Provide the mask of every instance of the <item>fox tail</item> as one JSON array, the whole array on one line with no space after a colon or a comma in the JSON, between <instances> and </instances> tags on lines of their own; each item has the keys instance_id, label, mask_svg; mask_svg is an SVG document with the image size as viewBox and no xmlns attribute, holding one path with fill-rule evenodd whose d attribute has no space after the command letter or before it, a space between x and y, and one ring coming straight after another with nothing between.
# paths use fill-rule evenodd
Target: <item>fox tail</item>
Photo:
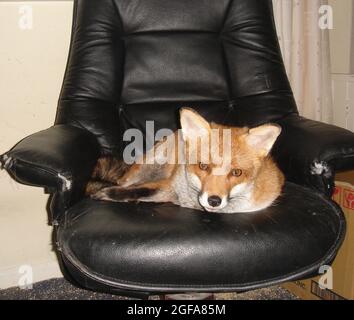
<instances>
[{"instance_id":1,"label":"fox tail","mask_svg":"<svg viewBox=\"0 0 354 320\"><path fill-rule=\"evenodd\" d=\"M118 185L118 180L126 173L130 166L123 162L113 157L102 157L98 159L98 160L94 169L92 173L91 178L86 187L85 191L86 195L92 195L96 193L100 190L104 188Z\"/></svg>"}]
</instances>

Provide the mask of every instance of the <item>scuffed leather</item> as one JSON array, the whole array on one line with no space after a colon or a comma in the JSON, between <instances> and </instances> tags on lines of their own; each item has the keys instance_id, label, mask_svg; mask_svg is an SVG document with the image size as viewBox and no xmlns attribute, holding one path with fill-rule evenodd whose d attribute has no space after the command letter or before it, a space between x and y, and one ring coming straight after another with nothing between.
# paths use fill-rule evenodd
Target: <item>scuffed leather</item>
<instances>
[{"instance_id":1,"label":"scuffed leather","mask_svg":"<svg viewBox=\"0 0 354 320\"><path fill-rule=\"evenodd\" d=\"M65 194L65 198L68 202L67 205L71 204L74 198L77 200L82 194L84 188L91 174L93 168L100 153L100 149L95 137L87 131L74 127L66 125L57 125L47 129L26 137L17 144L9 151L1 156L2 162L6 164L6 168L10 175L17 181L24 184L46 188L49 192L54 193Z\"/></svg>"},{"instance_id":2,"label":"scuffed leather","mask_svg":"<svg viewBox=\"0 0 354 320\"><path fill-rule=\"evenodd\" d=\"M333 185L334 170L353 168L353 134L345 130L304 119L299 116L282 60L273 17L271 0L75 0L71 45L54 127L25 138L2 158L10 174L21 183L45 187L52 194L50 206L54 218L60 225L54 236L68 278L73 278L84 287L96 290L133 293L196 291L224 291L247 290L316 274L320 266L333 260L345 234L345 222L341 210L322 193L329 195L327 185ZM99 154L112 154L121 158L124 145L122 138L126 129L135 128L145 131L147 120L154 120L155 129L168 128L174 130L179 127L178 110L185 105L194 108L208 120L232 126L255 126L276 121L284 129L273 153L289 180L321 191L321 193L289 183L282 198L270 208L254 214L223 215L202 213L165 204L104 203L83 198L83 189ZM325 164L330 170L311 175L312 164Z\"/></svg>"},{"instance_id":3,"label":"scuffed leather","mask_svg":"<svg viewBox=\"0 0 354 320\"><path fill-rule=\"evenodd\" d=\"M348 170L354 168L354 135L351 131L343 129L339 127L307 119L294 114L276 122L282 126L282 132L275 145L273 151L273 155L286 175L287 181L292 181L298 184L310 187L331 196L334 188L334 176L336 171Z\"/></svg>"},{"instance_id":4,"label":"scuffed leather","mask_svg":"<svg viewBox=\"0 0 354 320\"><path fill-rule=\"evenodd\" d=\"M145 204L99 202L88 199L82 201L69 210L59 227L58 236L63 254L70 263L72 272L88 275L99 284L105 284L118 289L124 289L155 292L178 291L214 291L226 290L241 291L305 277L317 272L320 266L330 263L343 240L345 225L344 217L341 211L334 203L312 190L288 183L276 205L255 213L222 214L204 213L167 204Z\"/></svg>"}]
</instances>

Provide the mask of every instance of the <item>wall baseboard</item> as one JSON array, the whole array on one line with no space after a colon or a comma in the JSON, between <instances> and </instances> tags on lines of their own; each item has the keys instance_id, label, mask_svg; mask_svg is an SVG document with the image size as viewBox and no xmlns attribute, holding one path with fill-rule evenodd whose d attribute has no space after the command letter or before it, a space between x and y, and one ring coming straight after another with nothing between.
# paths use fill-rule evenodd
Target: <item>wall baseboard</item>
<instances>
[{"instance_id":1,"label":"wall baseboard","mask_svg":"<svg viewBox=\"0 0 354 320\"><path fill-rule=\"evenodd\" d=\"M58 264L57 260L52 261L40 261L32 263L21 265L17 265L0 269L0 290L12 287L20 287L21 278L24 276L24 272L32 271L33 283L53 278L63 277Z\"/></svg>"}]
</instances>

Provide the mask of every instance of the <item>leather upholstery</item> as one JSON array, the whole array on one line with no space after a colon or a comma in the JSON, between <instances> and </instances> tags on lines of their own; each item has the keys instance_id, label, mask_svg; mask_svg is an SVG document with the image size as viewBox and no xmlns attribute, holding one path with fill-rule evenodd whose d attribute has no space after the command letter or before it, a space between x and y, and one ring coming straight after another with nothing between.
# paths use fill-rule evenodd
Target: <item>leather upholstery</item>
<instances>
[{"instance_id":1,"label":"leather upholstery","mask_svg":"<svg viewBox=\"0 0 354 320\"><path fill-rule=\"evenodd\" d=\"M342 129L305 119L299 116L282 60L275 30L271 0L76 0L69 57L58 106L55 126L26 138L0 158L7 171L19 182L44 187L52 194L50 205L55 225L60 222L58 242L61 257L71 277L90 289L110 291L168 291L243 290L308 276L322 263L329 263L334 257L344 235L343 216L335 204L322 196L331 194L335 170L354 168L354 134ZM83 198L82 190L100 153L121 156L124 145L122 137L125 130L131 128L145 129L147 119L154 121L155 131L161 128L178 129L178 109L183 106L193 107L210 121L237 126L254 126L267 122L278 122L284 130L272 153L290 181L310 187L316 191L290 184L279 203L263 212L252 215L211 215L166 205L145 205L100 203Z\"/></svg>"},{"instance_id":2,"label":"leather upholstery","mask_svg":"<svg viewBox=\"0 0 354 320\"><path fill-rule=\"evenodd\" d=\"M311 120L295 115L291 115L278 121L282 128L282 132L273 149L273 155L280 165L281 169L286 173L287 180L316 189L330 196L332 195L334 187L334 178L337 171L349 170L354 168L354 135L351 131L316 121Z\"/></svg>"},{"instance_id":3,"label":"leather upholstery","mask_svg":"<svg viewBox=\"0 0 354 320\"><path fill-rule=\"evenodd\" d=\"M57 125L48 129L41 131L23 139L2 157L2 161L10 175L17 181L24 184L46 188L49 193L62 193L62 201L66 201L59 206L62 207L68 207L80 198L82 198L84 189L91 175L91 173L100 153L99 145L94 136L85 130L66 125ZM58 201L58 195L54 198Z\"/></svg>"},{"instance_id":4,"label":"leather upholstery","mask_svg":"<svg viewBox=\"0 0 354 320\"><path fill-rule=\"evenodd\" d=\"M273 20L271 1L248 0L246 6L244 0L178 0L129 0L106 0L103 6L100 0L85 1L77 0L75 6L73 32L70 55L58 108L56 123L66 123L86 128L97 136L106 153L121 153L121 127L129 127L129 119L143 127L146 119L139 112L134 114L134 119L121 117L121 113L137 105L148 112L158 104L169 105L175 109L182 104L198 103L202 104L214 102L223 107L237 106L237 113L252 115L245 124L251 124L262 121L273 121L297 110L282 61ZM168 114L166 109L166 117L171 118L168 128L175 124L175 112Z\"/></svg>"},{"instance_id":5,"label":"leather upholstery","mask_svg":"<svg viewBox=\"0 0 354 320\"><path fill-rule=\"evenodd\" d=\"M345 224L342 212L336 205L321 195L294 184L288 184L277 204L260 212L228 215L201 212L182 208L169 204L144 204L100 202L87 199L74 206L68 211L59 228L59 237L62 253L76 271L88 275L99 283L109 285L116 288L153 292L180 291L217 291L226 289L239 291L253 289L262 286L307 276L317 272L320 266L330 263L342 241Z\"/></svg>"}]
</instances>

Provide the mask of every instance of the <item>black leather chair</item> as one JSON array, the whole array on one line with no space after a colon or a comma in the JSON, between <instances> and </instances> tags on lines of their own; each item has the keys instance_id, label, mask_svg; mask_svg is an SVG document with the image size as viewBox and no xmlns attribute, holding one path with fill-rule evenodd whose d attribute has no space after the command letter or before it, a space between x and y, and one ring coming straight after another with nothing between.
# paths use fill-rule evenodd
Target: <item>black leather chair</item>
<instances>
[{"instance_id":1,"label":"black leather chair","mask_svg":"<svg viewBox=\"0 0 354 320\"><path fill-rule=\"evenodd\" d=\"M201 292L244 291L311 276L318 273L320 266L332 262L345 235L345 220L340 209L331 199L335 171L354 168L354 134L344 129L303 118L298 113L284 67L275 30L271 0L76 0L70 54L54 126L24 139L1 157L2 164L12 177L21 183L45 188L51 195L50 211L54 228L55 245L65 275L78 285L94 290L132 295L174 292ZM283 130L273 152L288 181L277 204L259 213L226 215L203 213L166 204L144 204L99 202L84 197L83 191L99 154L113 154L119 158L126 143L122 141L122 133L129 128L145 129L145 120L155 120L155 128L178 128L178 109L182 106L192 106L208 119L235 126L254 126L268 122L280 123Z\"/></svg>"}]
</instances>

